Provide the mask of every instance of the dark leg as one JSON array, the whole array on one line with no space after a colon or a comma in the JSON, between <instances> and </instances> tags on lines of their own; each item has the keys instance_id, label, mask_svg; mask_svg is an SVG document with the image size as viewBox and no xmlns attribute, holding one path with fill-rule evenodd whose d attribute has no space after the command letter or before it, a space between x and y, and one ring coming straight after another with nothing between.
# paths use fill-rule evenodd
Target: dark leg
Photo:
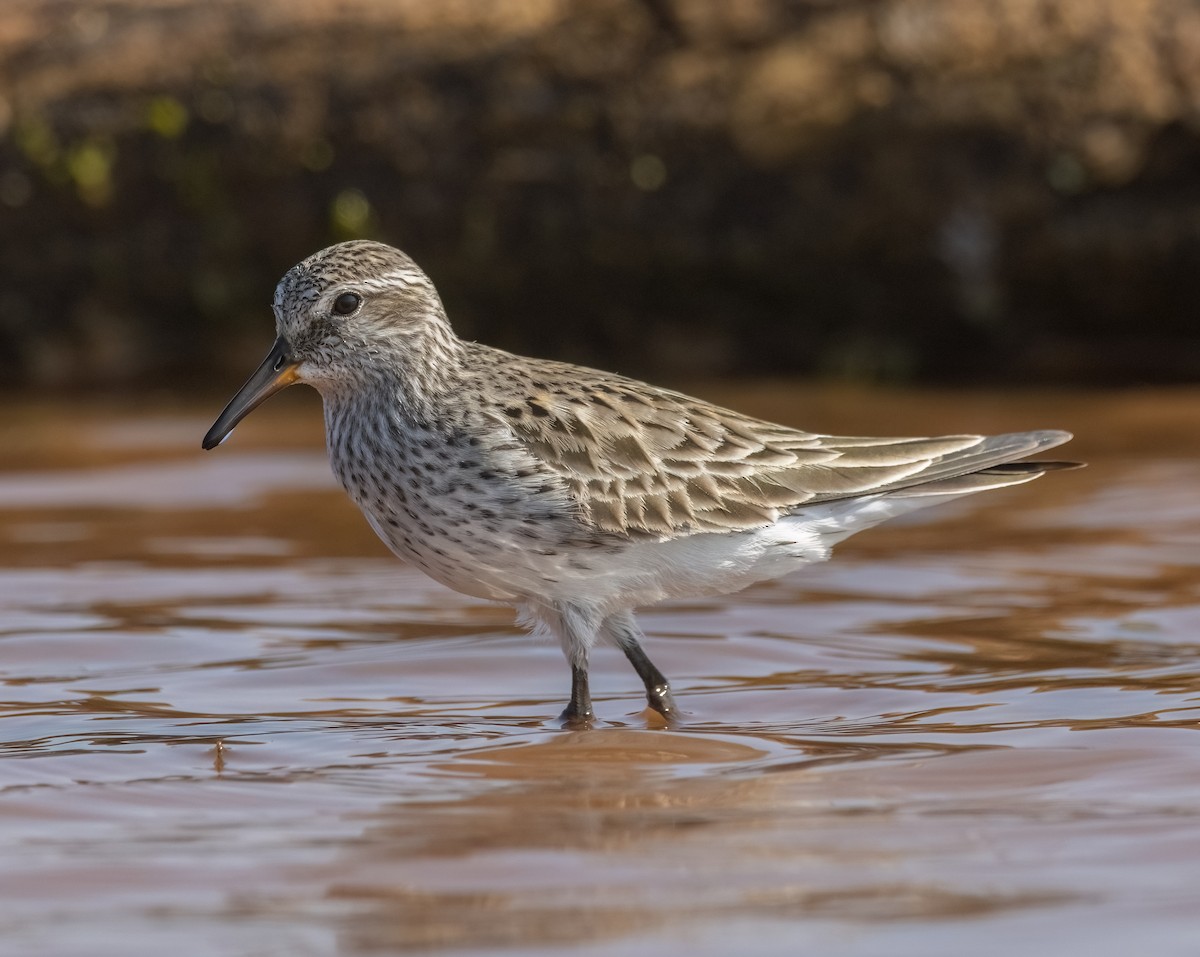
<instances>
[{"instance_id":1,"label":"dark leg","mask_svg":"<svg viewBox=\"0 0 1200 957\"><path fill-rule=\"evenodd\" d=\"M571 694L569 704L560 717L560 721L569 726L587 726L593 718L593 713L590 695L587 667L586 663L582 665L571 664L572 678Z\"/></svg>"},{"instance_id":2,"label":"dark leg","mask_svg":"<svg viewBox=\"0 0 1200 957\"><path fill-rule=\"evenodd\" d=\"M668 719L675 718L678 714L667 679L645 654L640 642L642 635L635 622L631 613L620 613L609 617L604 623L603 628L622 650L644 684L649 707Z\"/></svg>"},{"instance_id":3,"label":"dark leg","mask_svg":"<svg viewBox=\"0 0 1200 957\"><path fill-rule=\"evenodd\" d=\"M553 631L559 639L565 656L571 668L572 680L570 700L560 719L568 728L586 728L591 726L593 715L588 676L588 664L589 650L597 635L599 624L598 617L586 606L557 602L540 606L533 610L534 617Z\"/></svg>"}]
</instances>

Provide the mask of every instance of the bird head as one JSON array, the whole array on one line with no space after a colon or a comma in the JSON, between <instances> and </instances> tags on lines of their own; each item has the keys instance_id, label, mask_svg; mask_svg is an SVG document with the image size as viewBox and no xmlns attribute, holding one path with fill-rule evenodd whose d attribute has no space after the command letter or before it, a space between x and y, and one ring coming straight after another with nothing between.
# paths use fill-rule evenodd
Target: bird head
<instances>
[{"instance_id":1,"label":"bird head","mask_svg":"<svg viewBox=\"0 0 1200 957\"><path fill-rule=\"evenodd\" d=\"M264 360L228 404L202 441L206 450L220 444L244 417L269 397L297 382L312 385L326 397L362 388L369 380L412 372L416 367L427 366L455 351L458 342L449 327L439 296L427 275L402 251L378 242L360 240L338 244L314 254L290 269L278 284L273 301L277 338Z\"/></svg>"}]
</instances>

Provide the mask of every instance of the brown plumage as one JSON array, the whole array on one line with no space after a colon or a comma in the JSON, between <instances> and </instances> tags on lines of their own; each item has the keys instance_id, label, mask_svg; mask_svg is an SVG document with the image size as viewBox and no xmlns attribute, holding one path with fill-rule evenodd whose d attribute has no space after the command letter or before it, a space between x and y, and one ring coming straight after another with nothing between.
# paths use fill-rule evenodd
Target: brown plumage
<instances>
[{"instance_id":1,"label":"brown plumage","mask_svg":"<svg viewBox=\"0 0 1200 957\"><path fill-rule=\"evenodd\" d=\"M927 438L844 437L811 433L748 417L684 395L619 376L566 363L539 361L535 379L515 374L494 380L491 392L495 402L504 402L501 422L515 433L536 458L556 472L568 486L586 521L603 530L633 537L661 538L700 532L747 530L766 526L800 506L871 493L899 490L984 470L1065 442L1067 433L1048 431L1001 436L955 435ZM493 363L519 358L488 349Z\"/></svg>"},{"instance_id":2,"label":"brown plumage","mask_svg":"<svg viewBox=\"0 0 1200 957\"><path fill-rule=\"evenodd\" d=\"M1059 431L910 438L836 437L762 421L684 395L605 372L511 354L456 338L429 278L405 254L378 243L352 241L317 253L289 271L277 288L274 306L279 337L264 363L219 417L203 443L210 449L262 400L293 382L307 382L322 392L331 460L336 476L389 547L449 587L516 606L527 621L557 635L572 667L572 692L565 718L589 721L587 651L597 639L620 646L644 681L650 706L669 716L675 712L667 681L643 653L632 609L664 599L725 593L826 558L837 541L898 514L964 494L1028 481L1061 464L1022 461L1071 437Z\"/></svg>"}]
</instances>

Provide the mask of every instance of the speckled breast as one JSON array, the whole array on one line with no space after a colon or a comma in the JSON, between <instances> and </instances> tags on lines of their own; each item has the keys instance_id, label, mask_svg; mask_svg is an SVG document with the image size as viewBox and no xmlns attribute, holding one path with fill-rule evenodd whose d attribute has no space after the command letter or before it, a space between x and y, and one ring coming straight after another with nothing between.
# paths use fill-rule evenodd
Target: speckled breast
<instances>
[{"instance_id":1,"label":"speckled breast","mask_svg":"<svg viewBox=\"0 0 1200 957\"><path fill-rule=\"evenodd\" d=\"M502 426L489 429L482 415L454 424L420 423L394 410L339 409L327 407L327 439L334 473L386 545L439 582L465 593L496 600L512 601L553 594L565 571L573 577L590 570L584 553L613 549L608 536L582 524L564 483L539 465Z\"/></svg>"}]
</instances>

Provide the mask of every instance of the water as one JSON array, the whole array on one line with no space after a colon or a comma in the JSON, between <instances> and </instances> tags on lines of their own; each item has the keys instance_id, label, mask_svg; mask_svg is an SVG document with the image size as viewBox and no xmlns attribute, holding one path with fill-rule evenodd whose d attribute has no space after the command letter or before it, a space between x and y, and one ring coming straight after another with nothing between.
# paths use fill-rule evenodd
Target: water
<instances>
[{"instance_id":1,"label":"water","mask_svg":"<svg viewBox=\"0 0 1200 957\"><path fill-rule=\"evenodd\" d=\"M219 451L201 454L197 444L217 407L116 409L5 405L0 436L0 952L25 955L305 955L394 953L890 955L1054 953L1190 955L1200 951L1200 738L1200 498L1196 493L1200 396L1189 394L1034 396L867 395L761 387L705 391L755 413L838 431L901 433L1054 426L1073 428L1092 467L929 511L846 542L835 561L725 599L668 605L642 613L654 659L672 679L686 720L673 729L642 709L639 681L615 650L598 651L592 678L599 721L593 731L563 732L552 719L564 704L569 675L557 648L526 639L505 610L442 589L388 557L328 476L312 397L265 406Z\"/></svg>"}]
</instances>

